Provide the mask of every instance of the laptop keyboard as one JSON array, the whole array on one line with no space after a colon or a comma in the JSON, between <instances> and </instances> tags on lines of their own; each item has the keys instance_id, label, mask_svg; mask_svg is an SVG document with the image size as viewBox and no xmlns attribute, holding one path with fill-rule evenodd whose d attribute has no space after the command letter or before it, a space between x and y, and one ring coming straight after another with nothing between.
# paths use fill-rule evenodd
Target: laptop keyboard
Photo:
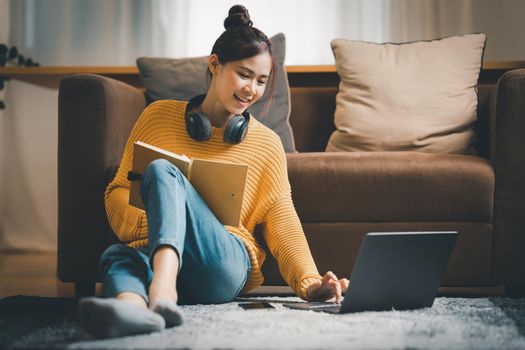
<instances>
[{"instance_id":1,"label":"laptop keyboard","mask_svg":"<svg viewBox=\"0 0 525 350\"><path fill-rule=\"evenodd\" d=\"M341 308L341 305L335 304L331 302L308 302L304 303L300 303L284 305L296 309L308 310L315 311L331 313L339 313Z\"/></svg>"},{"instance_id":2,"label":"laptop keyboard","mask_svg":"<svg viewBox=\"0 0 525 350\"><path fill-rule=\"evenodd\" d=\"M330 313L340 313L341 307L341 305L334 305L326 306L327 305L323 306L314 307L310 310L316 311L320 311Z\"/></svg>"},{"instance_id":3,"label":"laptop keyboard","mask_svg":"<svg viewBox=\"0 0 525 350\"><path fill-rule=\"evenodd\" d=\"M336 306L336 307L339 305L329 302L308 302L304 304L307 305L309 309L324 308L328 308Z\"/></svg>"}]
</instances>

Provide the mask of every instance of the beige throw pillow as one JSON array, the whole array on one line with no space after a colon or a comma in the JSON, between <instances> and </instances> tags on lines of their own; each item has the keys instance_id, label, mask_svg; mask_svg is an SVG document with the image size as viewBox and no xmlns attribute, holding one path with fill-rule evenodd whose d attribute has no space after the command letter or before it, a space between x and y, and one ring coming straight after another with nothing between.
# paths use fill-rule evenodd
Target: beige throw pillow
<instances>
[{"instance_id":1,"label":"beige throw pillow","mask_svg":"<svg viewBox=\"0 0 525 350\"><path fill-rule=\"evenodd\" d=\"M472 153L475 140L473 125L476 119L477 99L476 86L481 66L486 37L484 34L470 34L437 40L395 44L381 44L335 39L331 43L336 63L336 68L341 80L336 99L335 123L336 129L329 139L326 151L416 151L442 153Z\"/></svg>"}]
</instances>

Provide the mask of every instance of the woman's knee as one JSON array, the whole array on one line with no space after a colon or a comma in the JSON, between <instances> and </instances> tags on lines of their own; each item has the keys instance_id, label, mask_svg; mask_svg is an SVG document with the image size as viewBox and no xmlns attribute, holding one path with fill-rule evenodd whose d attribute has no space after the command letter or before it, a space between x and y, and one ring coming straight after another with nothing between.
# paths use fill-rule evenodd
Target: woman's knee
<instances>
[{"instance_id":1,"label":"woman's knee","mask_svg":"<svg viewBox=\"0 0 525 350\"><path fill-rule=\"evenodd\" d=\"M105 250L102 254L100 259L101 263L106 262L110 260L121 258L129 255L131 247L130 247L126 245L117 243L109 246Z\"/></svg>"},{"instance_id":2,"label":"woman's knee","mask_svg":"<svg viewBox=\"0 0 525 350\"><path fill-rule=\"evenodd\" d=\"M143 265L142 258L140 257L138 252L135 249L124 244L113 244L106 249L102 254L99 263L99 270L101 277L105 276L112 267L113 265L117 268L122 266L133 265Z\"/></svg>"},{"instance_id":3,"label":"woman's knee","mask_svg":"<svg viewBox=\"0 0 525 350\"><path fill-rule=\"evenodd\" d=\"M158 178L166 175L177 176L183 175L177 167L167 160L163 159L156 159L149 164L146 168L143 175L143 179Z\"/></svg>"},{"instance_id":4,"label":"woman's knee","mask_svg":"<svg viewBox=\"0 0 525 350\"><path fill-rule=\"evenodd\" d=\"M116 261L121 259L128 247L122 244L113 244L105 249L100 258L99 263L99 273L102 278L106 275L108 270L112 264Z\"/></svg>"}]
</instances>

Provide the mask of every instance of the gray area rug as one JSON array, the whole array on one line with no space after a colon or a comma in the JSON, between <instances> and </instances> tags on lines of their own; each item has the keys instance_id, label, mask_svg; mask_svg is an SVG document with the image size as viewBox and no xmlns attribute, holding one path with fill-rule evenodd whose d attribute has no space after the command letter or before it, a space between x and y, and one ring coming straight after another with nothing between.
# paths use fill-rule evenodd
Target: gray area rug
<instances>
[{"instance_id":1,"label":"gray area rug","mask_svg":"<svg viewBox=\"0 0 525 350\"><path fill-rule=\"evenodd\" d=\"M410 311L368 312L343 315L333 315L308 311L291 310L281 306L282 302L300 300L292 297L252 298L268 300L276 309L258 310L243 310L235 303L205 306L201 305L183 306L185 321L183 326L166 330L160 333L106 340L92 339L80 326L77 319L76 300L71 298L45 298L17 296L0 299L0 348L126 349L356 349L525 349L525 299L495 298L437 298L432 308Z\"/></svg>"}]
</instances>

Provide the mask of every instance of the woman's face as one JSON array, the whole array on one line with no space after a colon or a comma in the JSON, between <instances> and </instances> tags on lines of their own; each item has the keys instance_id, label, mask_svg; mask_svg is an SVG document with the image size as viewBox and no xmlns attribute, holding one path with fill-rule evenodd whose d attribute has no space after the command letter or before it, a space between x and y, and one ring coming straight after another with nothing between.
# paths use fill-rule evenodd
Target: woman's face
<instances>
[{"instance_id":1,"label":"woman's face","mask_svg":"<svg viewBox=\"0 0 525 350\"><path fill-rule=\"evenodd\" d=\"M230 113L236 115L240 114L253 104L263 95L271 70L272 63L270 54L266 52L256 56L223 64L217 63L216 57L210 57L210 69L213 75L215 91L216 96L223 107Z\"/></svg>"}]
</instances>

